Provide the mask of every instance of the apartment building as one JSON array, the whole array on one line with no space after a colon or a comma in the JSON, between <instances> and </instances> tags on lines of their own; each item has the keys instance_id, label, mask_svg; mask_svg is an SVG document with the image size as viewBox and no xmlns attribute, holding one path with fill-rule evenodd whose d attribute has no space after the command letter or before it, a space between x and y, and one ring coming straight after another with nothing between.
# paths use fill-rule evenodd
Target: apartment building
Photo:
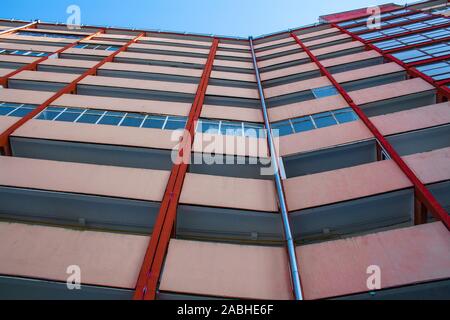
<instances>
[{"instance_id":1,"label":"apartment building","mask_svg":"<svg viewBox=\"0 0 450 320\"><path fill-rule=\"evenodd\" d=\"M321 17L318 24L256 37L244 38L86 26L72 30L65 25L39 22L0 20L0 258L0 298L5 299L29 298L36 299L345 299L450 298L450 65L450 21L447 1L435 0L404 6L389 4L381 7L381 23L378 29L368 27L366 8ZM189 159L200 158L204 161L173 162L173 154ZM380 276L381 288L370 286L370 276ZM68 290L67 282L75 285L80 274L81 290ZM220 158L231 162L207 161Z\"/></svg>"}]
</instances>

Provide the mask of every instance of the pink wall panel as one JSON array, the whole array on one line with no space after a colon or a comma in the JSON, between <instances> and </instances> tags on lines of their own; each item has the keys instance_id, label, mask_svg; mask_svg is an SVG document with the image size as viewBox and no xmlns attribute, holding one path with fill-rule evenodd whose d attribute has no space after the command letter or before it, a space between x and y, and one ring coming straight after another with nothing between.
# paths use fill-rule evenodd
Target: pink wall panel
<instances>
[{"instance_id":1,"label":"pink wall panel","mask_svg":"<svg viewBox=\"0 0 450 320\"><path fill-rule=\"evenodd\" d=\"M287 263L288 259L284 248L275 247L253 246L191 241L173 239L170 243L159 290L178 293L235 298L254 299L281 299L285 300L292 299L289 271Z\"/></svg>"},{"instance_id":2,"label":"pink wall panel","mask_svg":"<svg viewBox=\"0 0 450 320\"><path fill-rule=\"evenodd\" d=\"M450 256L448 250L450 246L450 236L448 231L442 223L436 222L407 228L399 229L341 240L320 243L297 247L297 253L301 279L306 299L318 299L365 292L369 291L366 283L370 274L367 274L367 268L372 265L378 265L381 270L381 289L430 281L446 279L450 277Z\"/></svg>"}]
</instances>

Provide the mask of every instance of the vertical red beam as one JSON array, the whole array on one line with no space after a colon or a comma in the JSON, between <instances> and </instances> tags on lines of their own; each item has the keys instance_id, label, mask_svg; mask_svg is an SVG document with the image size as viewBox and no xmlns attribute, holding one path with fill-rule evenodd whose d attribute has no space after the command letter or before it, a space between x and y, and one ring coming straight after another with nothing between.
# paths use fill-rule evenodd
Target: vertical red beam
<instances>
[{"instance_id":1,"label":"vertical red beam","mask_svg":"<svg viewBox=\"0 0 450 320\"><path fill-rule=\"evenodd\" d=\"M322 74L327 77L367 127L375 137L388 154L396 163L412 183L414 185L415 193L419 198L433 214L438 219L442 221L450 231L450 217L434 197L414 173L403 160L400 156L361 109L354 103L352 99L345 90L335 79L331 74L312 53L294 33L291 33L291 35L303 50L307 53L310 58L319 68Z\"/></svg>"},{"instance_id":2,"label":"vertical red beam","mask_svg":"<svg viewBox=\"0 0 450 320\"><path fill-rule=\"evenodd\" d=\"M144 35L144 33L142 33L137 36L128 42L123 46L108 56L91 68L85 72L63 88L58 91L43 103L34 110L24 117L21 118L0 134L0 148L4 149L6 155L11 155L11 152L9 142L9 138L12 133L28 121L36 116L53 102L63 95L70 93L76 93L76 88L78 83L85 78L90 75L95 75L98 69L99 68L106 63L111 61L121 52L125 51L131 44L135 43L138 39Z\"/></svg>"},{"instance_id":3,"label":"vertical red beam","mask_svg":"<svg viewBox=\"0 0 450 320\"><path fill-rule=\"evenodd\" d=\"M25 70L34 71L37 69L38 64L39 64L45 61L52 55L58 55L64 51L69 49L72 48L80 43L80 42L89 40L105 32L105 29L103 29L98 32L90 35L73 43L69 44L62 48L54 52L53 52L48 56L43 57L12 72L2 77L0 77L0 85L6 88L8 87L8 80L15 75Z\"/></svg>"},{"instance_id":4,"label":"vertical red beam","mask_svg":"<svg viewBox=\"0 0 450 320\"><path fill-rule=\"evenodd\" d=\"M135 300L155 300L157 287L162 267L172 233L175 227L175 222L178 204L184 180L188 167L187 161L180 161L173 166L159 212L144 259L137 282L134 297ZM208 58L206 62L193 104L191 108L183 137L180 144L183 148L179 151L179 161L185 156L190 158L190 152L195 132L195 124L199 117L202 109L210 76L218 46L219 40L215 38L212 44ZM189 152L189 154L183 154L183 152Z\"/></svg>"}]
</instances>

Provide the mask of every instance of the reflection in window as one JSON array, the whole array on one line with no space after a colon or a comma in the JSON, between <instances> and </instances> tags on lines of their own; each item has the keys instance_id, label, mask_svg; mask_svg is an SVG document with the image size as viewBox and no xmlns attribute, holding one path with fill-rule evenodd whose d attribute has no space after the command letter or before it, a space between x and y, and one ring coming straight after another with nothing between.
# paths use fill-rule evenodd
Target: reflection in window
<instances>
[{"instance_id":1,"label":"reflection in window","mask_svg":"<svg viewBox=\"0 0 450 320\"><path fill-rule=\"evenodd\" d=\"M335 110L311 115L287 120L273 123L272 125L272 129L274 136L283 136L291 134L303 132L335 125L358 120L358 118L352 108L345 108L343 109Z\"/></svg>"},{"instance_id":2,"label":"reflection in window","mask_svg":"<svg viewBox=\"0 0 450 320\"><path fill-rule=\"evenodd\" d=\"M169 130L183 129L186 126L187 117L170 116L154 115L101 110L78 108L48 107L35 118L41 120L60 121L93 124L119 126L143 128L151 128Z\"/></svg>"},{"instance_id":3,"label":"reflection in window","mask_svg":"<svg viewBox=\"0 0 450 320\"><path fill-rule=\"evenodd\" d=\"M32 111L35 110L36 106L32 105L24 104L12 103L4 102L0 102L0 116L1 116L24 117Z\"/></svg>"},{"instance_id":4,"label":"reflection in window","mask_svg":"<svg viewBox=\"0 0 450 320\"><path fill-rule=\"evenodd\" d=\"M422 66L416 67L417 70L432 78L437 81L448 79L450 78L450 65L448 60L444 61L435 63L427 64Z\"/></svg>"}]
</instances>

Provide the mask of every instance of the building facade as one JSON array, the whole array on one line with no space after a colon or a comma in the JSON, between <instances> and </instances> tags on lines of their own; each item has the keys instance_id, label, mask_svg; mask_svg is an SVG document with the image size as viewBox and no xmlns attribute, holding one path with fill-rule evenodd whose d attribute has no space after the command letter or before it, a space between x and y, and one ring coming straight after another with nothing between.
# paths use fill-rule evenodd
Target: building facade
<instances>
[{"instance_id":1,"label":"building facade","mask_svg":"<svg viewBox=\"0 0 450 320\"><path fill-rule=\"evenodd\" d=\"M190 299L229 298L252 299L355 299L450 298L450 65L450 25L447 1L435 0L404 6L389 4L382 6L379 28L368 25L368 10L362 9L320 17L318 24L248 39L217 36L86 26L76 29L52 23L0 20L0 285L0 297L4 299Z\"/></svg>"}]
</instances>

